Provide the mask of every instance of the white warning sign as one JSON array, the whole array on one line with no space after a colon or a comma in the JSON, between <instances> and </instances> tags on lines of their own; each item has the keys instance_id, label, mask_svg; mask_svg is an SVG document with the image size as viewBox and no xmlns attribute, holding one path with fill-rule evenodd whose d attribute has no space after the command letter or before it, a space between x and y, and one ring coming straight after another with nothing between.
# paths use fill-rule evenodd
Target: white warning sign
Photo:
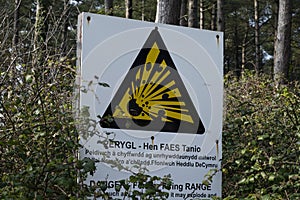
<instances>
[{"instance_id":1,"label":"white warning sign","mask_svg":"<svg viewBox=\"0 0 300 200\"><path fill-rule=\"evenodd\" d=\"M223 80L223 33L125 19L88 13L84 13L79 16L78 51L80 69L78 75L80 89L78 105L82 119L80 127L80 142L83 147L79 150L81 159L89 158L95 160L97 169L94 174L89 176L84 183L85 187L104 186L105 190L113 199L131 199L129 191L140 190L139 185L133 184L128 189L122 188L123 181L128 180L131 175L144 174L150 177L161 177L168 176L173 180L170 187L160 189L167 193L168 199L211 199L215 196L221 197L222 124Z\"/></svg>"}]
</instances>

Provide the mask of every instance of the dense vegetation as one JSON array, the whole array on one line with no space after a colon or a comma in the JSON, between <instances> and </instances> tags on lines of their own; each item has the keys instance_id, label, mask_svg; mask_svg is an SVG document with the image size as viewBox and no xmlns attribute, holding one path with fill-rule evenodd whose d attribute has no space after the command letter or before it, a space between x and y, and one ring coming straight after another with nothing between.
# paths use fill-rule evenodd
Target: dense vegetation
<instances>
[{"instance_id":1,"label":"dense vegetation","mask_svg":"<svg viewBox=\"0 0 300 200\"><path fill-rule=\"evenodd\" d=\"M223 141L223 194L230 199L234 197L250 199L296 199L300 198L300 170L300 157L299 153L300 149L300 123L299 119L300 113L300 84L296 83L276 89L272 80L264 75L260 77L253 76L251 73L238 80L229 75L225 79L225 104L226 108L224 112Z\"/></svg>"},{"instance_id":2,"label":"dense vegetation","mask_svg":"<svg viewBox=\"0 0 300 200\"><path fill-rule=\"evenodd\" d=\"M104 1L87 0L71 4L66 1L60 1L55 4L51 1L15 0L17 1L1 1L0 16L0 173L0 199L83 199L94 191L81 187L80 182L89 173L93 173L94 169L93 160L77 160L78 138L73 102L74 81L76 73L75 50L77 14L83 11L104 13ZM300 86L298 82L300 70L299 53L299 1L294 0L292 38L292 54L289 71L289 84L275 87L272 76L272 60L273 51L276 15L276 1L261 1L260 15L261 19L261 52L263 56L260 61L262 65L261 73L254 73L255 52L252 1L225 1L224 9L226 26L225 27L225 96L223 139L223 197L227 199L300 199ZM156 0L145 0L143 1L133 1L133 18L155 21ZM208 0L204 2L205 12L204 28L213 30L213 15L214 1ZM153 186L153 181L170 184L169 179L156 177L150 177L141 174L132 177L132 181L142 181ZM124 1L114 0L113 15L125 16ZM145 198L153 194L153 189L146 194L136 194ZM155 190L163 197L165 193ZM104 187L103 193L98 195L106 196ZM40 13L37 12L38 8L42 8Z\"/></svg>"}]
</instances>

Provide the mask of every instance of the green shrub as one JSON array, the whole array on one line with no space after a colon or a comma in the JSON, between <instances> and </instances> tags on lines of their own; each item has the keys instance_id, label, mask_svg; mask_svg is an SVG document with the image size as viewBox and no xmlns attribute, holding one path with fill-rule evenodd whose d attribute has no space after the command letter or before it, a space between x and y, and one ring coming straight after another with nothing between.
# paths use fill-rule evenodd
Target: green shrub
<instances>
[{"instance_id":1,"label":"green shrub","mask_svg":"<svg viewBox=\"0 0 300 200\"><path fill-rule=\"evenodd\" d=\"M81 161L77 159L77 151L79 147L73 108L74 97L73 92L74 88L75 69L70 65L74 61L61 60L57 62L49 62L40 68L25 66L11 74L6 68L1 68L0 103L0 199L84 199L88 196L94 194L97 188L91 189L81 187L80 182L85 178L87 173L91 173L96 169L93 161L86 159ZM272 79L264 76L257 77L249 73L239 80L230 75L225 77L225 107L223 135L223 199L300 199L300 86L296 83L278 88L274 88ZM162 198L167 198L168 194L161 190L161 184L171 184L170 179L155 177L139 174L130 178L129 182L139 181L145 183L142 187L130 194L134 198L138 197L148 199L158 195ZM157 180L161 181L160 185L153 183ZM124 181L123 187L128 188Z\"/></svg>"},{"instance_id":2,"label":"green shrub","mask_svg":"<svg viewBox=\"0 0 300 200\"><path fill-rule=\"evenodd\" d=\"M78 139L78 135L76 131L72 105L73 101L73 97L75 70L71 66L72 60L68 61L63 59L55 62L49 61L44 65L38 68L34 68L24 65L12 73L12 70L5 71L3 65L1 73L5 79L1 79L5 84L0 85L0 125L0 199L67 199L84 197L86 193L80 187L77 180L80 171L84 171L85 163L77 160Z\"/></svg>"},{"instance_id":3,"label":"green shrub","mask_svg":"<svg viewBox=\"0 0 300 200\"><path fill-rule=\"evenodd\" d=\"M240 80L229 75L225 77L225 108L223 132L223 195L227 199L299 199L300 197L300 88L298 83L296 83L278 88L274 87L272 79L262 75L259 77L255 76L250 73L246 73Z\"/></svg>"}]
</instances>

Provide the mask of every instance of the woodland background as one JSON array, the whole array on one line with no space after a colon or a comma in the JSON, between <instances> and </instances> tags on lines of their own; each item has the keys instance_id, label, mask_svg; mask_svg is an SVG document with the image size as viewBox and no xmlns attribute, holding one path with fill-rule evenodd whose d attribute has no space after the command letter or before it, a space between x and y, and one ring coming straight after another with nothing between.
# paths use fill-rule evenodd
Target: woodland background
<instances>
[{"instance_id":1,"label":"woodland background","mask_svg":"<svg viewBox=\"0 0 300 200\"><path fill-rule=\"evenodd\" d=\"M100 191L96 192L95 188L86 189L80 183L88 173L93 173L95 167L92 160L77 160L78 136L74 115L73 102L74 81L76 74L76 49L77 17L80 12L89 12L191 27L195 28L224 31L224 72L225 98L223 136L223 199L300 199L300 89L299 85L300 73L300 1L296 0L157 0L74 0L70 1L64 0L57 1L43 0L0 0L0 150L0 199L85 199L88 195L101 196L109 200L105 187L100 187ZM139 174L132 177L131 181L140 181L146 184L143 192L137 192L135 197L142 199L167 198L161 190L161 185L170 183L165 177L150 177ZM125 182L122 187L127 188Z\"/></svg>"}]
</instances>

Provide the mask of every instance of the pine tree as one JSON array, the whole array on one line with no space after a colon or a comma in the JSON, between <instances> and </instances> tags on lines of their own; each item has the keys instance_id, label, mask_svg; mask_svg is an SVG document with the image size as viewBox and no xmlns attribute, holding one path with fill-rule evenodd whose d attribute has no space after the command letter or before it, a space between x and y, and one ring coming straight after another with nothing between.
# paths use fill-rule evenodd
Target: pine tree
<instances>
[{"instance_id":1,"label":"pine tree","mask_svg":"<svg viewBox=\"0 0 300 200\"><path fill-rule=\"evenodd\" d=\"M291 45L291 23L292 11L291 13L292 4L291 0L280 0L279 3L278 24L277 29L277 33L275 41L274 52L274 80L277 86L278 85L285 83L288 78L288 73L290 61Z\"/></svg>"}]
</instances>

